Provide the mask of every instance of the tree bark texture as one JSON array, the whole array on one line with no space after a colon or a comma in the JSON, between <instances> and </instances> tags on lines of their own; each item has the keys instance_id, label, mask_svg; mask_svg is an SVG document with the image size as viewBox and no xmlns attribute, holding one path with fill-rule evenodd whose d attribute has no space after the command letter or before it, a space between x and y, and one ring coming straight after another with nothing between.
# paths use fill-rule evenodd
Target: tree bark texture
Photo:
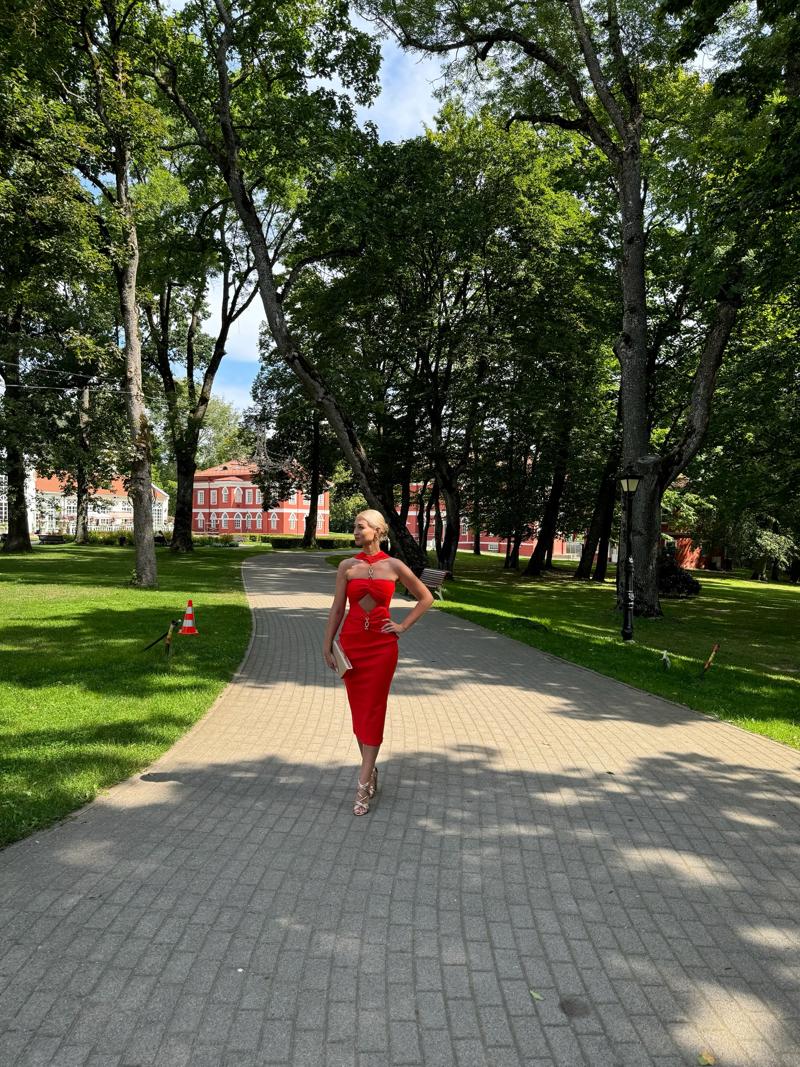
<instances>
[{"instance_id":1,"label":"tree bark texture","mask_svg":"<svg viewBox=\"0 0 800 1067\"><path fill-rule=\"evenodd\" d=\"M87 544L89 540L88 521L89 499L89 490L87 473L88 468L90 418L90 392L88 386L82 388L78 420L78 432L79 458L77 463L75 475L76 485L76 522L74 544Z\"/></svg>"},{"instance_id":2,"label":"tree bark texture","mask_svg":"<svg viewBox=\"0 0 800 1067\"><path fill-rule=\"evenodd\" d=\"M320 415L315 410L313 422L310 485L309 493L310 497L309 511L306 517L304 535L302 541L302 547L307 548L313 547L316 543L317 520L318 510L318 500L320 488Z\"/></svg>"},{"instance_id":3,"label":"tree bark texture","mask_svg":"<svg viewBox=\"0 0 800 1067\"><path fill-rule=\"evenodd\" d=\"M607 563L608 547L608 539L616 496L617 478L620 456L619 446L613 447L606 461L601 475L592 516L584 543L579 564L575 575L576 579L587 580L592 577L592 569L596 553L598 569L603 555L601 542L605 531L606 537L605 558ZM603 581L605 570L600 578L595 570L595 580Z\"/></svg>"},{"instance_id":4,"label":"tree bark texture","mask_svg":"<svg viewBox=\"0 0 800 1067\"><path fill-rule=\"evenodd\" d=\"M7 511L8 515L7 534L2 546L3 553L23 553L32 551L25 492L26 468L24 451L20 443L22 436L16 428L24 424L23 400L20 388L20 378L18 346L12 345L10 361L3 364L5 420L9 429L5 443L5 463L7 482ZM20 308L9 331L10 337L19 332L21 320Z\"/></svg>"},{"instance_id":5,"label":"tree bark texture","mask_svg":"<svg viewBox=\"0 0 800 1067\"><path fill-rule=\"evenodd\" d=\"M188 553L193 551L192 523L194 480L196 469L197 440L188 441L183 436L173 440L176 462L177 483L172 535L170 545L171 551L177 553Z\"/></svg>"},{"instance_id":6,"label":"tree bark texture","mask_svg":"<svg viewBox=\"0 0 800 1067\"><path fill-rule=\"evenodd\" d=\"M117 272L120 306L125 339L126 377L126 409L130 433L131 467L128 482L129 494L133 508L135 567L132 585L142 588L157 588L158 583L152 514L153 497L151 474L151 432L142 390L142 367L136 288L139 253L137 236L127 192L127 177L119 182L121 205L128 216L127 253L126 261Z\"/></svg>"},{"instance_id":7,"label":"tree bark texture","mask_svg":"<svg viewBox=\"0 0 800 1067\"><path fill-rule=\"evenodd\" d=\"M567 412L562 421L557 441L552 484L539 529L535 546L524 573L524 577L539 577L547 564L548 554L552 560L553 544L557 528L562 498L566 482L570 443L569 443L573 420Z\"/></svg>"}]
</instances>

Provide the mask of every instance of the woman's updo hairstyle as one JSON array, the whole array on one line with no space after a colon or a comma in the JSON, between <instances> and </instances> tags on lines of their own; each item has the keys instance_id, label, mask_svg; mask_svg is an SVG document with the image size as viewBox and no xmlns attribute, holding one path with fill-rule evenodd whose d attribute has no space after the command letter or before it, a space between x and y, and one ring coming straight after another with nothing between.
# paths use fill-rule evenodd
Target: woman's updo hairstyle
<instances>
[{"instance_id":1,"label":"woman's updo hairstyle","mask_svg":"<svg viewBox=\"0 0 800 1067\"><path fill-rule=\"evenodd\" d=\"M388 535L388 525L383 515L378 511L374 509L368 509L358 513L356 520L360 518L365 520L367 524L377 531L379 542L384 541Z\"/></svg>"}]
</instances>

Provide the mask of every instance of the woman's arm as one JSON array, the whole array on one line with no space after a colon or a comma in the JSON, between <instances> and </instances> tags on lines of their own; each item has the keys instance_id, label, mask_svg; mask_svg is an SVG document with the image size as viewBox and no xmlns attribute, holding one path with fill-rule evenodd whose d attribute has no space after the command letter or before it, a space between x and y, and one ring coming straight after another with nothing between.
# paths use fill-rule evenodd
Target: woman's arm
<instances>
[{"instance_id":1,"label":"woman's arm","mask_svg":"<svg viewBox=\"0 0 800 1067\"><path fill-rule=\"evenodd\" d=\"M382 629L386 630L391 626L392 632L401 633L406 632L430 607L434 599L430 591L410 569L406 564L399 560L395 559L393 568L394 572L410 594L417 598L417 603L402 625L387 622Z\"/></svg>"},{"instance_id":2,"label":"woman's arm","mask_svg":"<svg viewBox=\"0 0 800 1067\"><path fill-rule=\"evenodd\" d=\"M328 666L335 669L335 665L331 653L332 644L340 625L346 609L346 595L347 571L350 564L349 560L344 560L338 565L334 597L329 614L323 642L323 656Z\"/></svg>"}]
</instances>

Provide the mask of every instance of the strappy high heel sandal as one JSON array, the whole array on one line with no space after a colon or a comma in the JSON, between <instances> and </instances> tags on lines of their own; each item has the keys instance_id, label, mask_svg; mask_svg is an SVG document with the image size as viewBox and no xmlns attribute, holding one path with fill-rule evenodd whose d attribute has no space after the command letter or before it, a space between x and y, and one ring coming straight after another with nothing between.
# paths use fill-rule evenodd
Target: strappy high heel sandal
<instances>
[{"instance_id":1,"label":"strappy high heel sandal","mask_svg":"<svg viewBox=\"0 0 800 1067\"><path fill-rule=\"evenodd\" d=\"M378 772L377 767L374 767L368 786L370 800L376 795L378 786Z\"/></svg>"},{"instance_id":2,"label":"strappy high heel sandal","mask_svg":"<svg viewBox=\"0 0 800 1067\"><path fill-rule=\"evenodd\" d=\"M358 780L356 795L353 808L353 816L359 816L365 815L370 811L369 802L371 798L370 790L371 780L363 784Z\"/></svg>"}]
</instances>

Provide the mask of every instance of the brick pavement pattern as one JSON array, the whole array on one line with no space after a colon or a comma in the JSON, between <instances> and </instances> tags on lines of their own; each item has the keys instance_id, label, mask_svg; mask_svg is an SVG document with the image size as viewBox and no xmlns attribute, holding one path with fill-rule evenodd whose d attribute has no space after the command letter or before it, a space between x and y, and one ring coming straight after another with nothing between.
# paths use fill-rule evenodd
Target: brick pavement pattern
<instances>
[{"instance_id":1,"label":"brick pavement pattern","mask_svg":"<svg viewBox=\"0 0 800 1067\"><path fill-rule=\"evenodd\" d=\"M59 826L12 846L0 855L0 1064L193 1067L447 1065L594 1067L685 1067L709 1052L721 1067L796 1067L800 1063L798 926L800 757L797 752L583 670L434 609L404 638L390 706L378 804L364 819L350 815L357 754L342 684L321 662L320 643L335 576L320 556L281 553L248 560L243 569L254 616L253 641L238 674L205 718L146 773L123 783ZM401 620L410 602L396 598L392 612Z\"/></svg>"}]
</instances>

